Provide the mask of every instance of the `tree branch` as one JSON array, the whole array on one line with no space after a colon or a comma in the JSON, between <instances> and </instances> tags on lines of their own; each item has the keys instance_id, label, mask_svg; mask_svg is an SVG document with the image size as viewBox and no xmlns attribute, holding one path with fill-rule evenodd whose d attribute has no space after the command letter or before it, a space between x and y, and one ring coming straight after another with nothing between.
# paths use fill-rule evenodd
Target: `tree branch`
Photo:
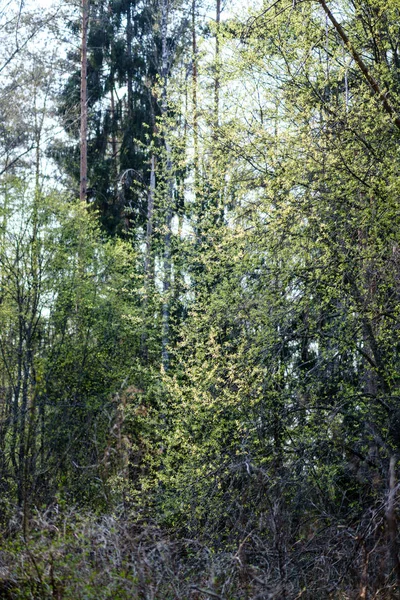
<instances>
[{"instance_id":1,"label":"tree branch","mask_svg":"<svg viewBox=\"0 0 400 600\"><path fill-rule=\"evenodd\" d=\"M349 38L341 25L335 18L324 0L317 0L323 9L351 54L356 63L375 94L379 97L386 112L391 116L396 127L400 130L400 118L396 110L389 100L386 93L382 91L378 83L370 73L366 65L361 57L352 44Z\"/></svg>"}]
</instances>

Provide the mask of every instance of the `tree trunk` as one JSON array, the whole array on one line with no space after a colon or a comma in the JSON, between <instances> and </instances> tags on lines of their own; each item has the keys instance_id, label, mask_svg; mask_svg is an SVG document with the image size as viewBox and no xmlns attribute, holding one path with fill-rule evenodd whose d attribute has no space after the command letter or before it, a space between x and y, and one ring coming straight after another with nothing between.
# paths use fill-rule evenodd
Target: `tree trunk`
<instances>
[{"instance_id":1,"label":"tree trunk","mask_svg":"<svg viewBox=\"0 0 400 600\"><path fill-rule=\"evenodd\" d=\"M219 115L220 93L220 74L221 70L220 57L220 45L219 36L220 32L221 12L221 0L216 0L216 35L215 58L215 70L214 93L214 99L215 121L215 129L217 129L219 125Z\"/></svg>"},{"instance_id":2,"label":"tree trunk","mask_svg":"<svg viewBox=\"0 0 400 600\"><path fill-rule=\"evenodd\" d=\"M198 109L197 88L198 82L197 59L197 48L196 25L196 0L193 0L192 7L192 59L193 63L192 74L192 94L193 116L193 132L194 154L194 192L195 200L197 200L199 189L199 152L198 129Z\"/></svg>"},{"instance_id":3,"label":"tree trunk","mask_svg":"<svg viewBox=\"0 0 400 600\"><path fill-rule=\"evenodd\" d=\"M161 26L162 40L162 100L161 111L164 122L164 142L166 154L166 170L165 233L164 238L163 293L162 320L162 348L161 357L163 370L167 371L169 367L170 357L168 348L170 340L170 295L172 268L171 259L171 244L172 234L171 230L172 216L173 186L172 161L172 149L168 138L169 134L169 127L167 122L168 114L168 93L169 53L167 43L167 37L169 4L169 0L162 0L162 22Z\"/></svg>"},{"instance_id":4,"label":"tree trunk","mask_svg":"<svg viewBox=\"0 0 400 600\"><path fill-rule=\"evenodd\" d=\"M81 129L80 152L80 200L84 203L87 199L87 145L88 123L87 88L87 43L89 16L89 0L82 0L82 30L81 53L81 93L80 97L81 111Z\"/></svg>"},{"instance_id":5,"label":"tree trunk","mask_svg":"<svg viewBox=\"0 0 400 600\"><path fill-rule=\"evenodd\" d=\"M116 121L115 98L115 77L112 71L111 78L111 91L110 95L111 103L110 109L111 107L111 144L112 160L113 170L114 198L114 202L116 202L118 198L118 149L116 131Z\"/></svg>"},{"instance_id":6,"label":"tree trunk","mask_svg":"<svg viewBox=\"0 0 400 600\"><path fill-rule=\"evenodd\" d=\"M131 5L129 1L127 9L127 24L126 29L127 51L128 62L127 77L127 90L128 116L129 128L132 128L133 112L133 89L132 66L132 43L133 37L132 22Z\"/></svg>"},{"instance_id":7,"label":"tree trunk","mask_svg":"<svg viewBox=\"0 0 400 600\"><path fill-rule=\"evenodd\" d=\"M153 232L154 197L156 184L155 177L155 156L153 153L151 159L150 184L148 194L147 216L146 239L145 272L146 281L147 287L154 277L151 258L151 248Z\"/></svg>"},{"instance_id":8,"label":"tree trunk","mask_svg":"<svg viewBox=\"0 0 400 600\"><path fill-rule=\"evenodd\" d=\"M141 352L144 359L147 360L148 356L147 335L147 316L149 300L149 297L154 286L154 261L152 257L153 220L154 214L154 199L156 182L155 175L155 168L156 160L153 152L151 159L150 182L148 193L147 216L146 238L145 261L144 265L145 291L143 307L144 330L141 339Z\"/></svg>"}]
</instances>

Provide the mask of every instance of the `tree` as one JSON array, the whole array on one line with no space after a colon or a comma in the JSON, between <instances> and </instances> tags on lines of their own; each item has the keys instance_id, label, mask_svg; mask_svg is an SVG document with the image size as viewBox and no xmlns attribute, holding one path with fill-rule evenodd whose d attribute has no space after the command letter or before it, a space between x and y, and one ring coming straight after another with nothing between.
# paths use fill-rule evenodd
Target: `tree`
<instances>
[{"instance_id":1,"label":"tree","mask_svg":"<svg viewBox=\"0 0 400 600\"><path fill-rule=\"evenodd\" d=\"M2 37L2 45L0 71L1 84L0 109L2 116L2 124L0 146L0 175L21 173L25 169L26 175L34 162L36 162L37 145L36 141L37 126L44 111L47 115L46 126L42 126L42 147L48 135L48 125L51 121L48 108L55 91L54 79L59 63L53 53L42 55L39 39L45 30L49 40L53 39L59 10L55 9L48 12L23 10L23 6L17 7L9 2L7 8L0 13L0 30ZM50 126L56 126L53 121Z\"/></svg>"},{"instance_id":2,"label":"tree","mask_svg":"<svg viewBox=\"0 0 400 600\"><path fill-rule=\"evenodd\" d=\"M145 147L152 139L157 108L152 93L156 74L157 34L153 32L154 17L149 5L138 6L133 2L120 3L110 2L91 6L91 16L88 23L88 72L87 76L88 96L88 160L89 200L94 201L100 212L104 228L110 233L125 231L130 227L144 227L146 212L146 194L149 178L149 157ZM78 132L75 123L77 100L77 74L73 73L64 88L60 104L60 111L64 116L64 124L74 144ZM54 149L59 161L75 179L77 175L75 160L67 157L66 150L62 146ZM78 57L71 52L72 68ZM139 47L144 51L139 54Z\"/></svg>"},{"instance_id":3,"label":"tree","mask_svg":"<svg viewBox=\"0 0 400 600\"><path fill-rule=\"evenodd\" d=\"M267 9L252 18L236 60L225 65L234 80L234 122L219 127L217 142L229 156L228 164L217 161L216 172L224 173L236 202L225 228L215 225L207 230L211 245L202 247L202 276L195 281L202 291L190 306L179 352L181 363L169 381L172 401L169 447L161 480L170 490L161 501L170 525L182 524L184 534L210 541L216 528L226 543L240 549L262 517L279 581L271 580L284 598L299 573L310 594L328 594L333 581L319 578L311 560L307 577L293 548L306 543L322 552L327 566L332 559L325 543L327 530L340 549L340 567L336 573L343 586L392 589L397 577L397 526L384 513L390 471L393 491L394 464L397 447L394 421L397 408L398 331L392 320L397 310L397 249L398 214L393 170L397 140L396 123L356 60L349 70L340 35L326 27L324 16L307 5L284 9L271 20ZM391 62L391 53L381 65L382 51L376 64L370 57L369 72L379 71L392 92L391 103L395 106L396 64ZM345 549L346 540L337 533L341 527L360 536L351 556ZM366 48L372 43L367 29L362 29L351 11L348 19ZM356 585L346 574L354 561L363 575ZM326 523L325 540L311 530L319 520ZM386 554L390 567L383 574L378 565ZM239 25L230 23L229 28L235 36ZM381 44L387 34L380 30L377 38ZM250 556L257 548L247 541ZM376 502L381 508L374 513L369 512Z\"/></svg>"},{"instance_id":4,"label":"tree","mask_svg":"<svg viewBox=\"0 0 400 600\"><path fill-rule=\"evenodd\" d=\"M87 195L87 145L88 123L88 109L87 86L87 44L89 20L89 0L82 0L82 31L81 54L81 81L80 104L81 115L80 144L80 198L85 203Z\"/></svg>"}]
</instances>

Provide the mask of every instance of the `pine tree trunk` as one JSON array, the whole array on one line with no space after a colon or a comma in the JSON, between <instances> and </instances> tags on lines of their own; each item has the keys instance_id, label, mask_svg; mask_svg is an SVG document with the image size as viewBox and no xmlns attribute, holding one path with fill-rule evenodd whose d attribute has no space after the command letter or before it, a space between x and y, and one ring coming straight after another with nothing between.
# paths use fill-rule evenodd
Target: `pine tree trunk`
<instances>
[{"instance_id":1,"label":"pine tree trunk","mask_svg":"<svg viewBox=\"0 0 400 600\"><path fill-rule=\"evenodd\" d=\"M219 115L220 93L220 74L221 70L220 57L220 45L219 36L220 32L221 12L221 0L216 0L216 35L215 58L215 70L214 93L214 100L215 122L215 128L218 128L219 124Z\"/></svg>"},{"instance_id":2,"label":"pine tree trunk","mask_svg":"<svg viewBox=\"0 0 400 600\"><path fill-rule=\"evenodd\" d=\"M89 16L89 0L82 0L82 30L81 53L81 93L80 97L81 111L81 129L80 152L80 200L84 203L87 199L87 144L88 122L87 89L87 43Z\"/></svg>"},{"instance_id":3,"label":"pine tree trunk","mask_svg":"<svg viewBox=\"0 0 400 600\"><path fill-rule=\"evenodd\" d=\"M196 201L199 191L199 149L198 126L198 107L197 90L198 82L197 59L197 48L196 25L196 0L193 0L192 7L192 58L193 62L192 75L192 94L193 116L193 132L194 154L194 194Z\"/></svg>"},{"instance_id":4,"label":"pine tree trunk","mask_svg":"<svg viewBox=\"0 0 400 600\"><path fill-rule=\"evenodd\" d=\"M162 38L162 103L161 110L165 128L164 135L164 140L166 155L166 198L165 207L166 211L165 222L163 280L162 332L162 367L166 372L169 367L170 357L168 348L170 340L170 295L172 268L171 259L171 244L172 234L171 230L172 216L173 186L172 163L172 149L168 140L169 128L166 122L168 115L168 98L167 91L169 64L169 53L167 43L168 13L169 11L169 0L162 0L162 22L161 26Z\"/></svg>"},{"instance_id":5,"label":"pine tree trunk","mask_svg":"<svg viewBox=\"0 0 400 600\"><path fill-rule=\"evenodd\" d=\"M152 255L153 222L154 212L154 199L156 182L155 177L155 167L156 161L155 156L153 153L151 159L150 182L148 193L147 216L146 239L145 260L144 265L145 287L145 292L143 306L143 318L145 323L143 333L141 337L141 353L144 359L148 360L147 329L147 317L149 301L149 298L154 287L154 261Z\"/></svg>"},{"instance_id":6,"label":"pine tree trunk","mask_svg":"<svg viewBox=\"0 0 400 600\"><path fill-rule=\"evenodd\" d=\"M154 277L153 270L151 266L152 263L151 258L151 248L153 232L154 197L156 184L155 177L155 156L154 153L151 158L150 184L148 194L147 216L146 239L145 273L146 281L148 287Z\"/></svg>"},{"instance_id":7,"label":"pine tree trunk","mask_svg":"<svg viewBox=\"0 0 400 600\"><path fill-rule=\"evenodd\" d=\"M133 37L132 22L131 5L132 4L128 3L127 12L127 23L126 30L127 50L128 63L127 76L127 90L128 116L129 128L132 128L133 112L133 89L132 66L132 43Z\"/></svg>"},{"instance_id":8,"label":"pine tree trunk","mask_svg":"<svg viewBox=\"0 0 400 600\"><path fill-rule=\"evenodd\" d=\"M116 131L116 120L115 97L115 79L114 72L112 72L111 77L111 107L111 125L112 129L111 134L111 141L112 161L113 169L114 197L114 202L116 202L118 198L118 149Z\"/></svg>"}]
</instances>

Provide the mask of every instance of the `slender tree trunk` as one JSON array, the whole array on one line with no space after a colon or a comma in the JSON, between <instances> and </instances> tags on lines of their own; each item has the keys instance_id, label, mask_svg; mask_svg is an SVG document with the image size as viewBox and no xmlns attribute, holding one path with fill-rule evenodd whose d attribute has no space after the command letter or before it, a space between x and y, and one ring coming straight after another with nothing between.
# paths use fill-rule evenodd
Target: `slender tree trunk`
<instances>
[{"instance_id":1,"label":"slender tree trunk","mask_svg":"<svg viewBox=\"0 0 400 600\"><path fill-rule=\"evenodd\" d=\"M80 99L81 109L81 129L80 152L80 200L85 203L87 199L87 146L88 124L87 84L87 42L89 18L89 0L82 0L82 30L81 53L81 95Z\"/></svg>"},{"instance_id":2,"label":"slender tree trunk","mask_svg":"<svg viewBox=\"0 0 400 600\"><path fill-rule=\"evenodd\" d=\"M147 319L149 299L154 289L155 272L154 256L152 250L154 218L154 212L156 185L156 156L154 146L154 141L157 133L155 113L155 98L149 85L149 102L152 130L152 151L150 163L150 176L147 201L146 247L145 252L144 272L145 278L145 292L143 310L144 328L141 339L141 350L143 358L146 360L148 359L147 333Z\"/></svg>"},{"instance_id":3,"label":"slender tree trunk","mask_svg":"<svg viewBox=\"0 0 400 600\"><path fill-rule=\"evenodd\" d=\"M144 265L145 285L145 293L143 307L143 318L145 323L143 333L141 337L141 352L144 359L147 360L148 356L147 335L147 319L146 321L149 301L149 297L154 286L154 263L152 255L153 222L154 210L154 199L156 183L155 174L155 170L156 160L153 152L151 159L150 182L148 193L147 216L146 238L145 261Z\"/></svg>"},{"instance_id":4,"label":"slender tree trunk","mask_svg":"<svg viewBox=\"0 0 400 600\"><path fill-rule=\"evenodd\" d=\"M171 254L171 247L172 233L171 229L172 219L172 207L170 201L166 211L166 219L165 224L166 232L164 238L164 273L163 290L162 325L162 366L165 372L169 369L170 357L168 346L170 341L170 296L172 269ZM172 200L173 192L173 183L171 175L168 182L167 195L168 201ZM170 173L172 169L172 161L167 157L167 169ZM170 147L167 141L167 155L171 153Z\"/></svg>"},{"instance_id":5,"label":"slender tree trunk","mask_svg":"<svg viewBox=\"0 0 400 600\"><path fill-rule=\"evenodd\" d=\"M215 70L214 93L214 111L215 129L217 129L219 125L219 116L220 94L220 76L221 72L220 53L220 40L219 38L220 34L221 12L221 0L216 0L216 35L215 58Z\"/></svg>"},{"instance_id":6,"label":"slender tree trunk","mask_svg":"<svg viewBox=\"0 0 400 600\"><path fill-rule=\"evenodd\" d=\"M200 194L199 183L200 183L199 154L199 142L198 119L198 76L197 53L196 18L196 0L193 0L192 7L192 59L193 63L192 74L192 99L193 121L193 126L194 178L194 188L195 208L197 220L195 231L197 248L200 250L201 244L204 208L203 203L203 194Z\"/></svg>"},{"instance_id":7,"label":"slender tree trunk","mask_svg":"<svg viewBox=\"0 0 400 600\"><path fill-rule=\"evenodd\" d=\"M212 207L213 213L212 218L215 224L218 221L223 222L224 213L224 209L222 205L222 195L220 183L221 178L220 176L221 168L218 164L219 160L218 145L218 131L220 123L220 98L221 76L221 54L220 41L221 5L221 0L216 0L216 28L215 51L215 69L214 92L214 117L212 125L213 129L212 136L214 142L212 152L213 156L211 166L211 189Z\"/></svg>"},{"instance_id":8,"label":"slender tree trunk","mask_svg":"<svg viewBox=\"0 0 400 600\"><path fill-rule=\"evenodd\" d=\"M155 155L152 153L151 161L150 182L148 194L147 216L146 239L145 273L147 287L149 286L154 277L151 258L151 250L153 231L154 198L156 184L155 177Z\"/></svg>"},{"instance_id":9,"label":"slender tree trunk","mask_svg":"<svg viewBox=\"0 0 400 600\"><path fill-rule=\"evenodd\" d=\"M35 190L32 214L31 268L32 288L30 300L30 309L27 315L28 321L25 326L26 345L24 375L21 409L21 438L20 442L24 447L20 450L23 473L23 479L21 483L23 508L23 530L25 537L28 533L29 510L32 482L34 477L36 420L37 389L34 362L34 336L39 300L40 275L39 271L40 265L38 227L39 229L38 217L41 192L40 185L40 148L44 118L38 119L37 92L36 87L34 92L35 108Z\"/></svg>"},{"instance_id":10,"label":"slender tree trunk","mask_svg":"<svg viewBox=\"0 0 400 600\"><path fill-rule=\"evenodd\" d=\"M192 59L193 63L192 74L192 94L193 116L193 129L194 151L194 191L195 199L197 199L199 188L199 148L198 125L198 103L197 94L198 80L197 57L196 17L196 0L193 0L192 7Z\"/></svg>"},{"instance_id":11,"label":"slender tree trunk","mask_svg":"<svg viewBox=\"0 0 400 600\"><path fill-rule=\"evenodd\" d=\"M117 161L117 141L115 127L115 121L116 117L115 112L115 108L114 85L114 75L112 75L111 101L111 111L112 129L111 136L112 154L114 162L115 167L115 171L117 171L116 165Z\"/></svg>"},{"instance_id":12,"label":"slender tree trunk","mask_svg":"<svg viewBox=\"0 0 400 600\"><path fill-rule=\"evenodd\" d=\"M127 91L128 113L128 117L129 127L132 128L133 110L133 88L132 65L132 47L133 37L131 5L128 1L127 14L127 23L126 30L127 50L128 63L127 76Z\"/></svg>"},{"instance_id":13,"label":"slender tree trunk","mask_svg":"<svg viewBox=\"0 0 400 600\"><path fill-rule=\"evenodd\" d=\"M171 230L173 193L172 150L169 140L169 127L167 122L168 116L168 89L169 55L167 43L167 36L169 5L169 0L162 0L162 24L161 28L162 38L162 103L161 110L164 121L164 140L166 155L166 200L165 204L166 214L165 219L163 285L162 328L162 367L166 372L169 367L170 357L168 348L170 340L170 295L172 268L171 257L171 244L172 234Z\"/></svg>"},{"instance_id":14,"label":"slender tree trunk","mask_svg":"<svg viewBox=\"0 0 400 600\"><path fill-rule=\"evenodd\" d=\"M118 147L116 131L116 120L115 97L115 77L113 71L111 75L110 110L111 108L111 142L112 164L112 172L114 192L114 201L116 202L118 198L118 175L119 171L118 164Z\"/></svg>"}]
</instances>

